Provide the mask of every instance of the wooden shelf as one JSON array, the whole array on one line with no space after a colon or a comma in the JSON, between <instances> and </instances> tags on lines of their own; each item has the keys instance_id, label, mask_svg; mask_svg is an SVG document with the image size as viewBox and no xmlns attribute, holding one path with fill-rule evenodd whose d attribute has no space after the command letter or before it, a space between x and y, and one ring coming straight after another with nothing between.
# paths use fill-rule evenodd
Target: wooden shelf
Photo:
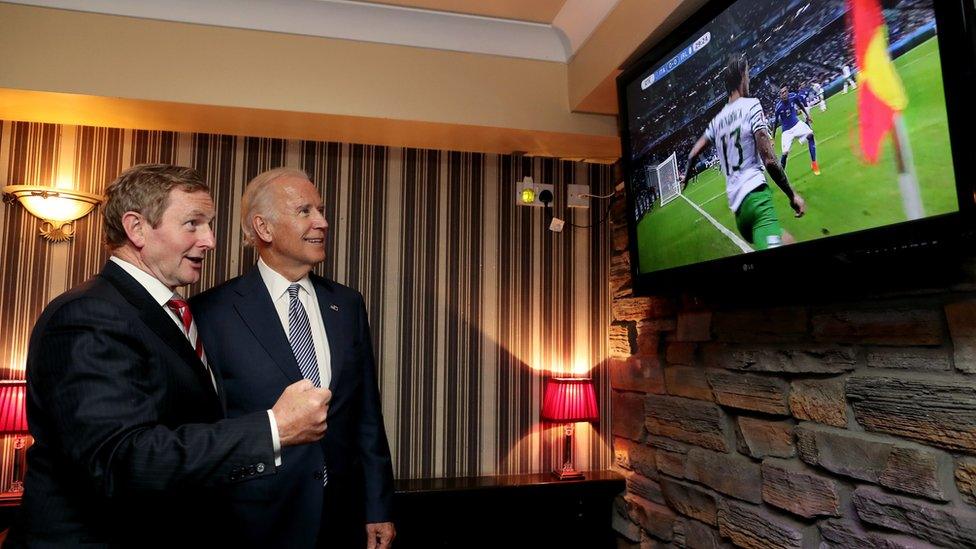
<instances>
[{"instance_id":1,"label":"wooden shelf","mask_svg":"<svg viewBox=\"0 0 976 549\"><path fill-rule=\"evenodd\" d=\"M551 473L464 478L399 480L396 484L397 534L397 548L502 547L586 547L590 548L615 547L615 538L611 525L613 499L625 489L624 477L611 471L584 471L585 480L558 481Z\"/></svg>"},{"instance_id":2,"label":"wooden shelf","mask_svg":"<svg viewBox=\"0 0 976 549\"><path fill-rule=\"evenodd\" d=\"M20 505L22 500L23 492L2 492L0 495L0 507L15 507Z\"/></svg>"}]
</instances>

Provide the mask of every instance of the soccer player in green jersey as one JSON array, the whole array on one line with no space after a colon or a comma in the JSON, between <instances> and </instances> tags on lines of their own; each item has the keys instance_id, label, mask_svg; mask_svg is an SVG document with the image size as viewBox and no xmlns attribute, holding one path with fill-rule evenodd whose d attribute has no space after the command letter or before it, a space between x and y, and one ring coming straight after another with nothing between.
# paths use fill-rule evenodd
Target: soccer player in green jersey
<instances>
[{"instance_id":1,"label":"soccer player in green jersey","mask_svg":"<svg viewBox=\"0 0 976 549\"><path fill-rule=\"evenodd\" d=\"M730 209L734 212L739 233L756 249L764 249L794 242L794 238L781 227L773 205L772 194L765 178L764 169L789 199L796 217L801 217L805 212L806 205L803 199L791 186L786 174L775 155L766 120L759 99L749 97L748 63L744 56L733 56L724 70L723 77L729 95L727 103L708 125L704 133L692 148L681 181L682 189L688 184L686 178L698 155L711 143L716 146L722 171L726 179L726 191Z\"/></svg>"}]
</instances>

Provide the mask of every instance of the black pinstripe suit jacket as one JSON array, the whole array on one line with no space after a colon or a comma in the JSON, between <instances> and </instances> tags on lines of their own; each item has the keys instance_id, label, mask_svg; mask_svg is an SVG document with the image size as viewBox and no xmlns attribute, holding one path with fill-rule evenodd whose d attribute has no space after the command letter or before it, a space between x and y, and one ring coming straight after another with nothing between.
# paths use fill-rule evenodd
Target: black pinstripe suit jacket
<instances>
[{"instance_id":1,"label":"black pinstripe suit jacket","mask_svg":"<svg viewBox=\"0 0 976 549\"><path fill-rule=\"evenodd\" d=\"M272 442L267 414L262 412L225 420L221 385L216 393L207 373L177 325L137 281L113 262L108 262L98 276L52 301L37 321L31 337L27 362L27 400L29 428L36 442L29 451L22 511L7 546L73 546L90 543L100 546L186 546L221 538L225 506L221 487L275 473Z\"/></svg>"}]
</instances>

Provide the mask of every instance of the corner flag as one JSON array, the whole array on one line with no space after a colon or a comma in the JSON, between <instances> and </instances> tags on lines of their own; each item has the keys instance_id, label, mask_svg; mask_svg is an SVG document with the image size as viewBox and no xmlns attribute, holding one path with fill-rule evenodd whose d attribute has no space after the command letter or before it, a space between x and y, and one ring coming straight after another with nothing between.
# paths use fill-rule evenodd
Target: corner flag
<instances>
[{"instance_id":1,"label":"corner flag","mask_svg":"<svg viewBox=\"0 0 976 549\"><path fill-rule=\"evenodd\" d=\"M877 163L881 141L894 125L894 115L906 108L908 101L903 86L888 53L887 30L878 0L849 0L854 44L858 74L858 105L861 148L868 162Z\"/></svg>"}]
</instances>

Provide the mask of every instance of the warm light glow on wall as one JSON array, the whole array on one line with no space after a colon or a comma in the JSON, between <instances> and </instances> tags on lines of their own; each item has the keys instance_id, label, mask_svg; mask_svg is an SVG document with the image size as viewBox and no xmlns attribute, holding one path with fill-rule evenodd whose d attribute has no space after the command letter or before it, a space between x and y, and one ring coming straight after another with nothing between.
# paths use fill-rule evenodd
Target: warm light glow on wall
<instances>
[{"instance_id":1,"label":"warm light glow on wall","mask_svg":"<svg viewBox=\"0 0 976 549\"><path fill-rule=\"evenodd\" d=\"M591 364L588 356L582 356L579 353L574 359L570 371L571 377L591 377L592 373L596 366L595 364Z\"/></svg>"},{"instance_id":2,"label":"warm light glow on wall","mask_svg":"<svg viewBox=\"0 0 976 549\"><path fill-rule=\"evenodd\" d=\"M59 173L55 181L55 187L58 189L72 190L74 186L72 177L70 173Z\"/></svg>"},{"instance_id":3,"label":"warm light glow on wall","mask_svg":"<svg viewBox=\"0 0 976 549\"><path fill-rule=\"evenodd\" d=\"M590 362L590 358L582 352L578 352L576 356L572 358L570 365L567 365L561 361L546 365L541 356L537 356L538 360L525 362L529 368L542 374L560 377L574 377L583 378L592 377L594 371L597 365ZM541 355L544 353L536 353L536 355Z\"/></svg>"},{"instance_id":4,"label":"warm light glow on wall","mask_svg":"<svg viewBox=\"0 0 976 549\"><path fill-rule=\"evenodd\" d=\"M25 356L14 353L10 357L10 361L7 366L7 370L12 373L15 379L25 379L26 361Z\"/></svg>"},{"instance_id":5,"label":"warm light glow on wall","mask_svg":"<svg viewBox=\"0 0 976 549\"><path fill-rule=\"evenodd\" d=\"M571 377L591 377L596 366L589 364L589 359L586 357L580 357L573 361L573 365L568 368L560 364L546 365L544 360L537 360L521 361L530 369L544 375L553 375Z\"/></svg>"}]
</instances>

